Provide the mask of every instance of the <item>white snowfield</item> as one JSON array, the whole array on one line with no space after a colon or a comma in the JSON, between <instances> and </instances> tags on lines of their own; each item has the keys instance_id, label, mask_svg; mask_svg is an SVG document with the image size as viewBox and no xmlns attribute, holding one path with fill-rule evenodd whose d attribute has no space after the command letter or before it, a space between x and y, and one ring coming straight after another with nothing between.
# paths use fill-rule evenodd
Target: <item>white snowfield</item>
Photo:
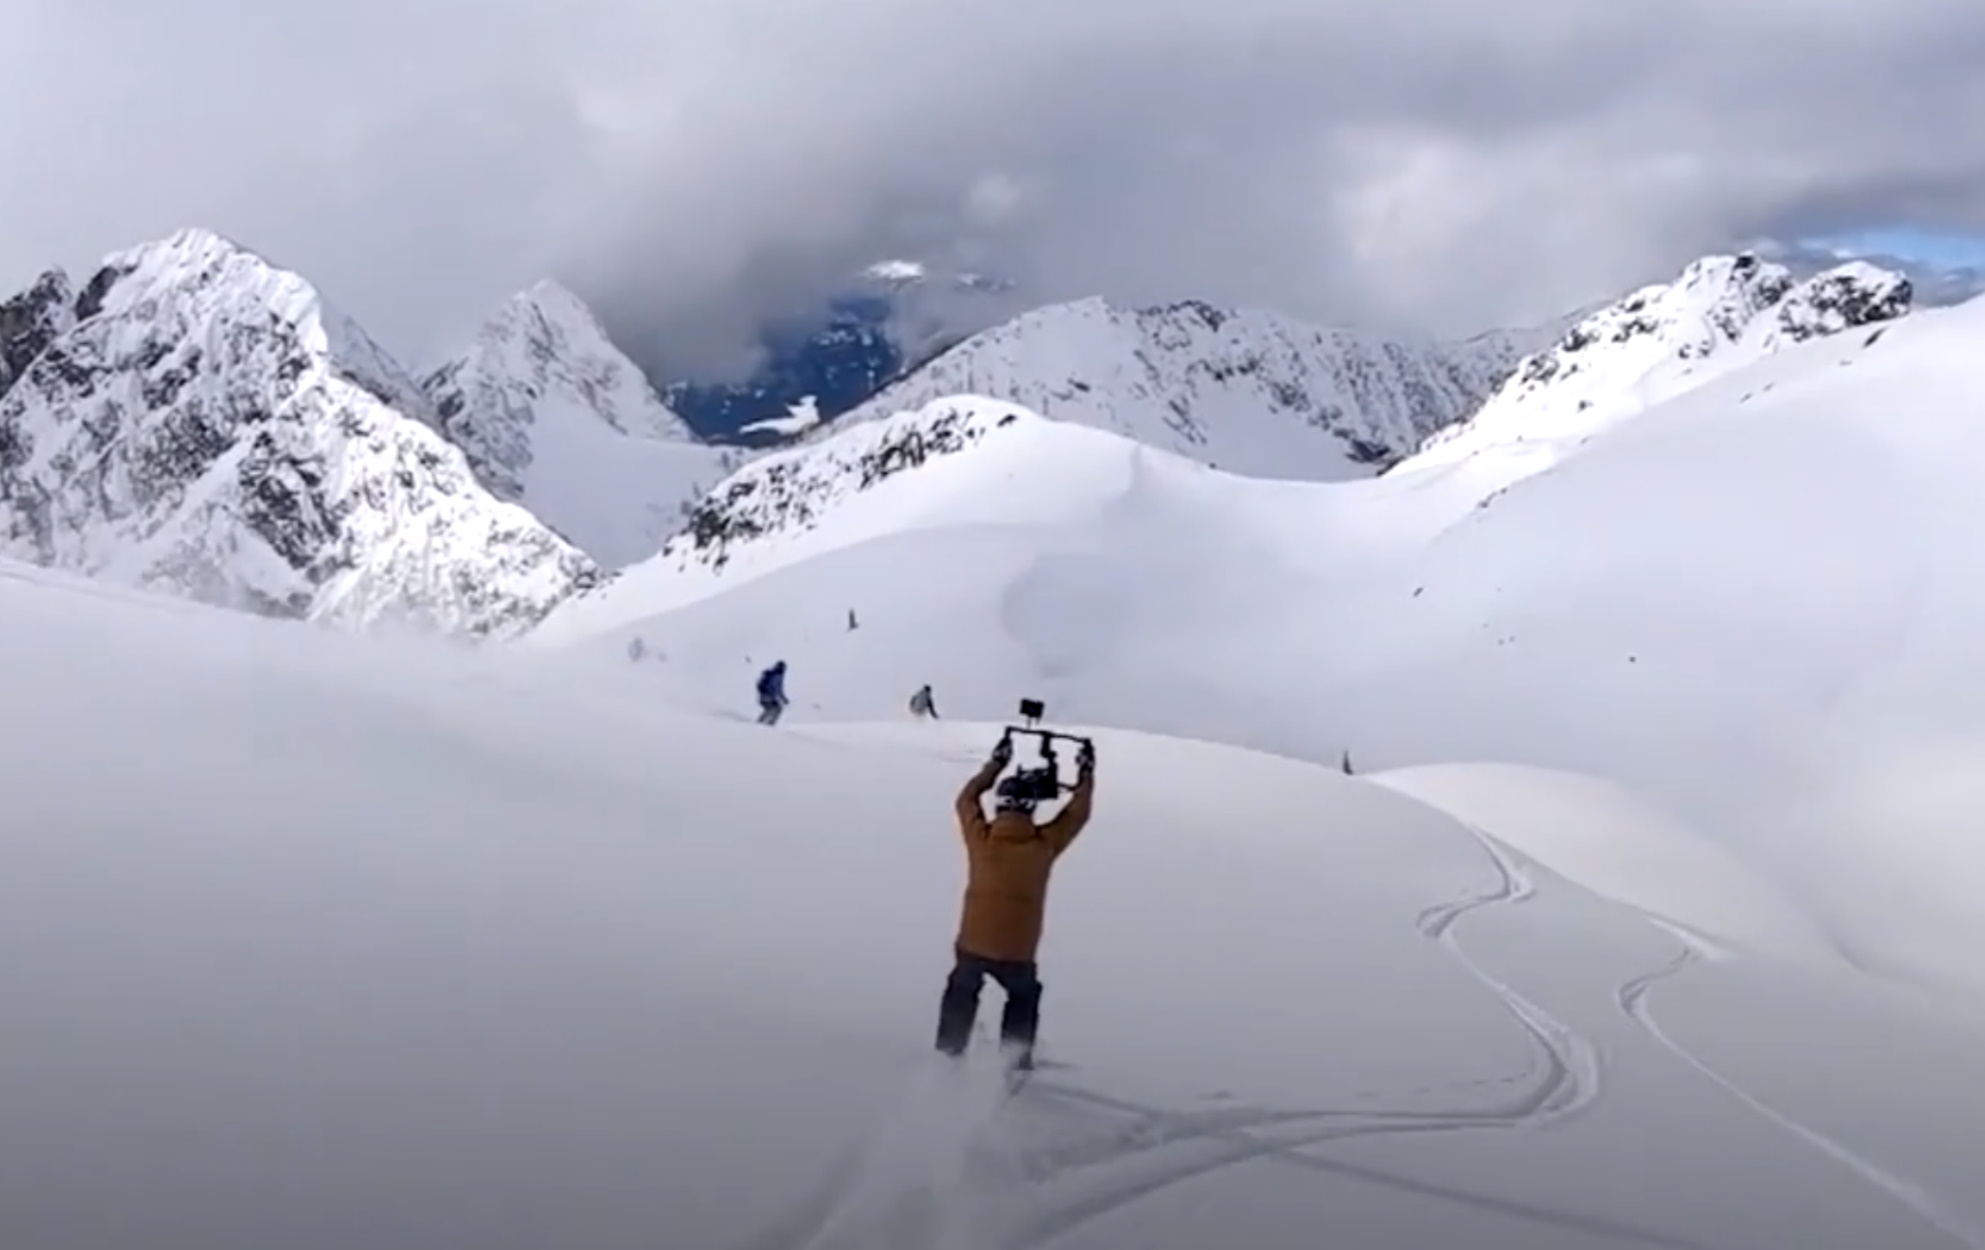
<instances>
[{"instance_id":1,"label":"white snowfield","mask_svg":"<svg viewBox=\"0 0 1985 1250\"><path fill-rule=\"evenodd\" d=\"M1347 778L1330 767L1178 738L1098 729L1098 809L1056 876L1044 959L1046 1067L1009 1102L984 1071L941 1072L928 1051L963 869L950 799L998 734L994 724L754 726L667 709L641 689L503 652L444 651L257 620L0 565L0 649L13 734L0 762L7 809L0 853L0 997L9 1007L0 1061L0 1245L341 1250L892 1247L1313 1250L1317 1245L1519 1247L1985 1247L1974 1144L1985 1131L1978 1020L1857 973L1817 941L1795 904L1616 790L1561 776L1477 766Z\"/></svg>"}]
</instances>

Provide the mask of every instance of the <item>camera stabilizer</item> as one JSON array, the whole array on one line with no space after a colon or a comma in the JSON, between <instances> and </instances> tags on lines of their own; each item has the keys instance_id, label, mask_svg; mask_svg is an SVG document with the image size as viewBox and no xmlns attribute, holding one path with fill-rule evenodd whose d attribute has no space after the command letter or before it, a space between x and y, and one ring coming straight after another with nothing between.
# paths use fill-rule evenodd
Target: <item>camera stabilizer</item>
<instances>
[{"instance_id":1,"label":"camera stabilizer","mask_svg":"<svg viewBox=\"0 0 1985 1250\"><path fill-rule=\"evenodd\" d=\"M1018 767L1003 788L1014 797L1036 802L1055 800L1062 792L1074 788L1060 780L1059 763L1054 744L1058 741L1078 744L1078 763L1085 765L1094 760L1093 742L1087 738L1038 728L1038 723L1044 713L1044 706L1040 700L1022 699L1019 710L1025 725L1004 727L1001 742L1010 755L1015 735L1035 737L1038 741L1041 764L1030 767Z\"/></svg>"}]
</instances>

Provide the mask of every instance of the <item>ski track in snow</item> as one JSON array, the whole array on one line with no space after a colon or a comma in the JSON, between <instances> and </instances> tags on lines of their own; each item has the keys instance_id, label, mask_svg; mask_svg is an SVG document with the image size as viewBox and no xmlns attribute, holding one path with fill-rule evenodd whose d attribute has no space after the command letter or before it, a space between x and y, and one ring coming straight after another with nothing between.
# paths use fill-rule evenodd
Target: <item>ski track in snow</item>
<instances>
[{"instance_id":1,"label":"ski track in snow","mask_svg":"<svg viewBox=\"0 0 1985 1250\"><path fill-rule=\"evenodd\" d=\"M1443 946L1499 1000L1535 1043L1544 1069L1534 1084L1500 1105L1430 1110L1224 1108L1200 1111L1164 1111L1059 1082L1034 1079L1027 1091L1070 1105L1135 1117L1132 1124L1097 1137L1025 1151L1014 1161L1021 1178L1034 1189L1074 1179L1090 1179L1075 1192L1041 1204L1002 1250L1044 1246L1082 1224L1175 1185L1251 1160L1266 1159L1440 1198L1509 1216L1643 1244L1690 1248L1694 1243L1609 1220L1428 1183L1366 1166L1339 1163L1302 1153L1305 1148L1337 1140L1399 1134L1538 1127L1576 1113L1597 1098L1600 1086L1597 1052L1589 1041L1479 966L1455 940L1452 929L1461 918L1484 907L1518 904L1535 895L1535 884L1497 843L1469 826L1496 871L1495 881L1480 894L1428 908L1416 919L1422 932ZM811 1250L849 1214L874 1172L863 1164L874 1144L866 1140L846 1148L810 1196L776 1227L748 1244L747 1250Z\"/></svg>"},{"instance_id":2,"label":"ski track in snow","mask_svg":"<svg viewBox=\"0 0 1985 1250\"><path fill-rule=\"evenodd\" d=\"M1473 1109L1430 1110L1238 1108L1187 1113L1157 1108L1063 1083L1034 1079L1026 1093L1075 1107L1133 1117L1131 1125L1103 1132L1098 1138L1024 1151L1016 1162L1021 1180L1036 1189L1096 1170L1092 1183L1036 1209L1015 1237L999 1242L1000 1250L1026 1250L1048 1244L1084 1223L1174 1186L1244 1162L1264 1160L1435 1198L1508 1217L1632 1243L1684 1250L1702 1250L1700 1244L1599 1216L1543 1206L1428 1182L1370 1166L1325 1159L1304 1152L1306 1148L1340 1140L1402 1134L1533 1126L1553 1101L1571 1066L1553 1066L1538 1086L1504 1105ZM864 1163L873 1157L873 1142L863 1140L844 1150L810 1196L775 1228L748 1243L744 1250L816 1250L831 1231L839 1229L874 1177ZM1338 1122L1327 1128L1308 1127L1320 1120ZM870 1239L863 1244L877 1248L891 1243Z\"/></svg>"},{"instance_id":3,"label":"ski track in snow","mask_svg":"<svg viewBox=\"0 0 1985 1250\"><path fill-rule=\"evenodd\" d=\"M1520 1122L1527 1128L1571 1115L1590 1105L1599 1096L1601 1079L1597 1048L1587 1039L1482 967L1455 938L1454 927L1465 916L1491 906L1516 906L1537 895L1534 882L1508 850L1481 829L1459 821L1490 859L1497 881L1484 893L1427 908L1417 920L1424 935L1437 941L1483 985L1493 993L1537 1045L1546 1065L1546 1075L1535 1096L1535 1106Z\"/></svg>"},{"instance_id":4,"label":"ski track in snow","mask_svg":"<svg viewBox=\"0 0 1985 1250\"><path fill-rule=\"evenodd\" d=\"M1226 1107L1186 1112L1154 1107L1061 1081L1035 1077L1021 1096L1131 1120L1081 1137L1022 1150L1011 1160L1016 1178L1036 1199L1011 1235L988 1241L960 1240L962 1250L1037 1250L1092 1220L1175 1186L1242 1163L1260 1160L1410 1192L1511 1218L1635 1244L1701 1250L1699 1243L1605 1218L1436 1184L1373 1167L1318 1157L1307 1149L1335 1141L1412 1133L1536 1128L1582 1112L1601 1095L1599 1051L1587 1038L1483 968L1457 939L1456 926L1467 916L1488 908L1520 905L1538 891L1517 857L1482 829L1460 822L1489 858L1496 879L1481 893L1428 907L1417 916L1419 931L1442 946L1497 999L1534 1042L1543 1069L1535 1081L1499 1105L1443 1109ZM1646 918L1681 944L1676 958L1617 987L1616 1006L1651 1041L1771 1123L1848 1169L1969 1250L1985 1250L1985 1235L1948 1211L1920 1187L1778 1111L1724 1076L1661 1029L1647 1001L1653 988L1714 956L1701 940L1670 924ZM872 1136L842 1151L817 1187L784 1221L740 1250L818 1250L855 1210L869 1187L890 1182L874 1173ZM961 1149L988 1121L980 1117L954 1134ZM891 1208L900 1212L929 1181L921 1176ZM895 1243L868 1235L857 1240L877 1250ZM1512 1083L1513 1077L1469 1082L1471 1086Z\"/></svg>"},{"instance_id":5,"label":"ski track in snow","mask_svg":"<svg viewBox=\"0 0 1985 1250\"><path fill-rule=\"evenodd\" d=\"M1348 1138L1409 1133L1538 1127L1578 1113L1599 1097L1600 1077L1597 1049L1584 1037L1481 967L1454 938L1453 927L1465 916L1486 907L1517 905L1535 895L1535 885L1510 854L1482 831L1463 824L1490 859L1496 880L1483 892L1425 909L1416 920L1423 934L1439 943L1497 998L1535 1043L1544 1069L1536 1084L1500 1106L1436 1111L1268 1111L1226 1110L1157 1116L1125 1136L1070 1157L1065 1150L1051 1177L1103 1163L1115 1164L1089 1195L1075 1197L1037 1216L1021 1246L1038 1246L1090 1219L1168 1187L1224 1167L1257 1158L1286 1156L1301 1148ZM1451 1198L1560 1223L1566 1222L1629 1239L1673 1245L1688 1244L1636 1229L1419 1184L1371 1169L1367 1176L1382 1183L1434 1190ZM1188 1159L1140 1158L1181 1139L1191 1139L1204 1153ZM1323 1130L1295 1128L1325 1117L1353 1121ZM1096 1101L1084 1092L1049 1087L1077 1100ZM1288 1132L1287 1136L1249 1133L1250 1129ZM1336 1168L1323 1160L1300 1155L1319 1167Z\"/></svg>"},{"instance_id":6,"label":"ski track in snow","mask_svg":"<svg viewBox=\"0 0 1985 1250\"><path fill-rule=\"evenodd\" d=\"M753 1250L888 1250L993 1250L1007 1241L978 1227L998 1211L973 1210L989 1206L967 1175L985 1168L973 1155L978 1134L1011 1098L1003 1073L951 1072L934 1067L921 1072L905 1091L905 1103L841 1152L817 1189L777 1226L747 1244Z\"/></svg>"},{"instance_id":7,"label":"ski track in snow","mask_svg":"<svg viewBox=\"0 0 1985 1250\"><path fill-rule=\"evenodd\" d=\"M1646 916L1647 921L1676 940L1681 950L1671 962L1622 984L1615 993L1617 1006L1650 1040L1769 1122L1842 1165L1865 1182L1883 1192L1969 1250L1985 1250L1985 1234L1952 1214L1918 1185L1887 1170L1839 1142L1783 1114L1725 1076L1662 1030L1647 1000L1652 988L1715 956L1707 943L1677 926ZM1539 1117L1567 1114L1597 1097L1599 1088L1597 1054L1590 1044L1481 969L1453 939L1451 928L1463 916L1483 906L1518 903L1536 893L1534 885L1510 853L1485 831L1462 822L1495 862L1502 883L1488 895L1428 909L1421 917L1422 931L1439 940L1500 998L1550 1054L1554 1072L1568 1088L1566 1101L1556 1108L1540 1108Z\"/></svg>"},{"instance_id":8,"label":"ski track in snow","mask_svg":"<svg viewBox=\"0 0 1985 1250\"><path fill-rule=\"evenodd\" d=\"M1601 1217L1438 1184L1370 1166L1329 1159L1307 1153L1307 1148L1334 1141L1406 1133L1516 1127L1530 1119L1528 1107L1474 1111L1266 1111L1235 1113L1225 1125L1214 1122L1217 1112L1203 1117L1145 1107L1074 1088L1059 1087L1044 1091L1049 1097L1141 1115L1144 1123L1119 1134L1117 1149L1092 1152L1091 1162L1119 1162L1139 1151L1195 1139L1202 1152L1191 1158L1151 1159L1144 1175L1119 1179L1036 1219L1023 1246L1039 1246L1093 1218L1170 1187L1238 1163L1260 1160L1433 1198L1519 1220L1639 1244L1699 1250L1699 1244ZM1324 1130L1307 1129L1273 1139L1264 1134L1319 1119L1357 1121ZM1043 1163L1055 1152L1040 1152Z\"/></svg>"},{"instance_id":9,"label":"ski track in snow","mask_svg":"<svg viewBox=\"0 0 1985 1250\"><path fill-rule=\"evenodd\" d=\"M1735 1083L1667 1033L1653 1014L1647 998L1655 986L1715 956L1701 941L1678 927L1649 919L1681 945L1678 955L1666 965L1623 984L1615 995L1620 1010L1651 1040L1764 1119L1828 1157L1970 1250L1985 1250L1985 1233L1954 1215L1918 1185L1891 1172L1830 1137L1786 1115Z\"/></svg>"}]
</instances>

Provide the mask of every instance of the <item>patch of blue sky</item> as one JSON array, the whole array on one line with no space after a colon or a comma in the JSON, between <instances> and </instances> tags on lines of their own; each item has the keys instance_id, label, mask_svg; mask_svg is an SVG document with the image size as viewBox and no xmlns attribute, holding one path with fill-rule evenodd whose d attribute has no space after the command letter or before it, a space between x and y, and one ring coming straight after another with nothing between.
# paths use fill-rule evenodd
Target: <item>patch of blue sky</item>
<instances>
[{"instance_id":1,"label":"patch of blue sky","mask_svg":"<svg viewBox=\"0 0 1985 1250\"><path fill-rule=\"evenodd\" d=\"M1943 270L1985 269L1985 233L1948 232L1904 226L1874 228L1806 239L1802 242L1807 247L1832 253L1843 258L1887 256Z\"/></svg>"}]
</instances>

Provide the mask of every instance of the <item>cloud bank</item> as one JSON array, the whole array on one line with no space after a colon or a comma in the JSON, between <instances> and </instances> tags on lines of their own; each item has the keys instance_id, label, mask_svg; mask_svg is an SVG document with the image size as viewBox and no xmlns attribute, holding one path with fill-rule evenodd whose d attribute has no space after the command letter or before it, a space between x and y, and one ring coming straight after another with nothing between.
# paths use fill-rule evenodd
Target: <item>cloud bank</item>
<instances>
[{"instance_id":1,"label":"cloud bank","mask_svg":"<svg viewBox=\"0 0 1985 1250\"><path fill-rule=\"evenodd\" d=\"M1319 320L1459 332L1540 318L1661 275L1707 249L1900 225L1985 233L1985 5L1959 0L1672 0L1660 5L1591 4L1588 0L1107 0L965 3L949 0L353 0L337 5L239 5L230 0L13 0L0 42L0 150L10 193L0 199L0 287L191 223L216 227L309 274L414 364L435 359L511 289L556 274L596 301L634 352L688 371L732 365L762 316L816 297L874 258L905 253L999 272L1037 301L1099 293L1137 302L1189 296L1271 307Z\"/></svg>"}]
</instances>

